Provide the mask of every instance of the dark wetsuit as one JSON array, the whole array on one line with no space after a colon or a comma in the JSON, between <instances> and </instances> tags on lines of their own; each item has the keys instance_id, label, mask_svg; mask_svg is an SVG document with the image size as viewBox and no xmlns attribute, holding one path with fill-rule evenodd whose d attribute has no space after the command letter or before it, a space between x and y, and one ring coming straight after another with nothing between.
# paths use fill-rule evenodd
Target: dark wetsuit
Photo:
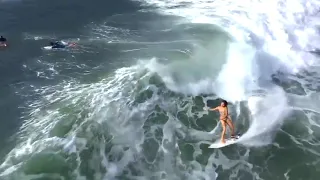
<instances>
[{"instance_id":1,"label":"dark wetsuit","mask_svg":"<svg viewBox=\"0 0 320 180\"><path fill-rule=\"evenodd\" d=\"M50 43L53 49L54 48L64 48L67 46L65 45L60 42L53 42L55 43Z\"/></svg>"},{"instance_id":2,"label":"dark wetsuit","mask_svg":"<svg viewBox=\"0 0 320 180\"><path fill-rule=\"evenodd\" d=\"M0 37L0 41L1 43L5 43L7 41L6 38L2 37Z\"/></svg>"}]
</instances>

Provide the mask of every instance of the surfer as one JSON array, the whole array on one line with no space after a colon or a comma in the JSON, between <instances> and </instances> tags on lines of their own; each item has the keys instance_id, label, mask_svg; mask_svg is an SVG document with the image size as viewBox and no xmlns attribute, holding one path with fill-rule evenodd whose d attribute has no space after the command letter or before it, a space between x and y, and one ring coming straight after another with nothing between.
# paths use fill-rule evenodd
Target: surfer
<instances>
[{"instance_id":1,"label":"surfer","mask_svg":"<svg viewBox=\"0 0 320 180\"><path fill-rule=\"evenodd\" d=\"M225 143L226 125L227 127L228 125L232 132L231 133L231 138L235 138L234 130L234 126L232 122L231 117L228 112L228 102L224 100L222 100L220 106L219 106L215 108L209 109L207 110L213 111L218 110L220 114L220 121L222 125L223 130L222 132L221 139L221 143Z\"/></svg>"},{"instance_id":2,"label":"surfer","mask_svg":"<svg viewBox=\"0 0 320 180\"><path fill-rule=\"evenodd\" d=\"M5 40L7 39L2 36L0 36L0 42L2 43L6 43L7 40Z\"/></svg>"},{"instance_id":3,"label":"surfer","mask_svg":"<svg viewBox=\"0 0 320 180\"><path fill-rule=\"evenodd\" d=\"M7 42L6 38L5 38L2 36L0 36L0 46L2 47L6 47L7 46Z\"/></svg>"},{"instance_id":4,"label":"surfer","mask_svg":"<svg viewBox=\"0 0 320 180\"><path fill-rule=\"evenodd\" d=\"M56 42L50 42L50 47L51 45L52 49L57 49L62 48L60 49L65 48L66 48L66 45L63 43L59 41L54 41Z\"/></svg>"},{"instance_id":5,"label":"surfer","mask_svg":"<svg viewBox=\"0 0 320 180\"><path fill-rule=\"evenodd\" d=\"M50 42L50 49L64 49L69 47L73 47L77 44L73 43L69 43L64 41L57 41L53 42Z\"/></svg>"}]
</instances>

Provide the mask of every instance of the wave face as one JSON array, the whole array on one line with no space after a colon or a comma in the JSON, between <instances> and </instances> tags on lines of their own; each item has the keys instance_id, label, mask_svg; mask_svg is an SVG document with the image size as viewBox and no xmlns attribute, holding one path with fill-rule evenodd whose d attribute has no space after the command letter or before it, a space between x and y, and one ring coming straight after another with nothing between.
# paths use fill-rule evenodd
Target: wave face
<instances>
[{"instance_id":1,"label":"wave face","mask_svg":"<svg viewBox=\"0 0 320 180\"><path fill-rule=\"evenodd\" d=\"M13 86L17 95L25 98L25 103L20 105L24 109L23 122L16 134L13 146L3 158L0 168L0 177L4 179L54 179L99 180L134 179L149 180L166 179L170 180L275 179L283 180L315 179L319 177L318 165L320 129L319 78L319 58L313 53L318 49L317 14L320 5L319 1L252 1L172 0L141 0L133 2L139 3L139 10L108 16L104 22L94 22L84 27L85 36L78 44L83 44L79 50L52 55L52 52L46 52L36 60L31 60L24 64L26 74L37 74L38 81L26 80ZM222 98L230 102L230 111L238 133L242 134L238 144L219 149L208 149L208 145L220 137L221 130L217 113L209 113L202 108L217 106ZM26 39L45 39L47 34L37 35L26 33Z\"/></svg>"}]
</instances>

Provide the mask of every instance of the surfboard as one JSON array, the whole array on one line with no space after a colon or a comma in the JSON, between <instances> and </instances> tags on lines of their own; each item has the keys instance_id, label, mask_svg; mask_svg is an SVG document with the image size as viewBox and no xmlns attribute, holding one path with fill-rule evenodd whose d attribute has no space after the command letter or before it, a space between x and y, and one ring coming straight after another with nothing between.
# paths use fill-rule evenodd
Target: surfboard
<instances>
[{"instance_id":1,"label":"surfboard","mask_svg":"<svg viewBox=\"0 0 320 180\"><path fill-rule=\"evenodd\" d=\"M52 48L52 46L44 46L43 49L46 50L63 50L67 48Z\"/></svg>"},{"instance_id":2,"label":"surfboard","mask_svg":"<svg viewBox=\"0 0 320 180\"><path fill-rule=\"evenodd\" d=\"M6 47L9 46L5 43L0 43L0 47Z\"/></svg>"},{"instance_id":3,"label":"surfboard","mask_svg":"<svg viewBox=\"0 0 320 180\"><path fill-rule=\"evenodd\" d=\"M69 43L65 41L60 41L60 43L66 46L70 44Z\"/></svg>"},{"instance_id":4,"label":"surfboard","mask_svg":"<svg viewBox=\"0 0 320 180\"><path fill-rule=\"evenodd\" d=\"M52 46L46 46L42 48L46 50L51 50L52 48Z\"/></svg>"},{"instance_id":5,"label":"surfboard","mask_svg":"<svg viewBox=\"0 0 320 180\"><path fill-rule=\"evenodd\" d=\"M226 139L226 142L225 143L221 143L220 139L214 143L209 146L208 148L220 148L233 144L237 143L240 137L238 134L235 138L230 138Z\"/></svg>"}]
</instances>

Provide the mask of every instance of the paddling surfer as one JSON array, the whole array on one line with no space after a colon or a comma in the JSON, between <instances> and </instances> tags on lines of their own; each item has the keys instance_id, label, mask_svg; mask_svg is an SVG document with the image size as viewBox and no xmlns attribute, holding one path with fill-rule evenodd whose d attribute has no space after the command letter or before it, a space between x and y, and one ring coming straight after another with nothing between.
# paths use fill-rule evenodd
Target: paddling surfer
<instances>
[{"instance_id":1,"label":"paddling surfer","mask_svg":"<svg viewBox=\"0 0 320 180\"><path fill-rule=\"evenodd\" d=\"M221 139L221 143L225 143L226 126L230 126L229 127L231 130L231 138L235 138L234 130L234 126L232 122L231 117L228 112L228 102L224 100L222 100L220 106L219 106L215 108L208 109L208 110L213 111L218 110L220 114L220 121L222 125L223 130L222 131Z\"/></svg>"}]
</instances>

